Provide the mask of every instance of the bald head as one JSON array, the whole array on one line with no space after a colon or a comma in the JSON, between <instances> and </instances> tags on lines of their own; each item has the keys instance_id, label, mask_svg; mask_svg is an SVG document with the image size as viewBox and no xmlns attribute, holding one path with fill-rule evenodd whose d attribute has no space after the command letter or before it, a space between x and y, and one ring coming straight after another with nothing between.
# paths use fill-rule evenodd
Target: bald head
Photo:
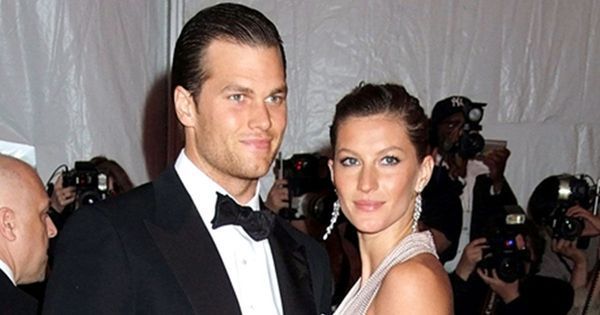
<instances>
[{"instance_id":1,"label":"bald head","mask_svg":"<svg viewBox=\"0 0 600 315\"><path fill-rule=\"evenodd\" d=\"M55 236L58 232L48 216L49 199L44 189L43 183L33 168L25 162L12 157L0 154L0 259L12 270L14 281L18 284L29 283L44 280L47 258L48 239Z\"/></svg>"},{"instance_id":2,"label":"bald head","mask_svg":"<svg viewBox=\"0 0 600 315\"><path fill-rule=\"evenodd\" d=\"M21 192L28 191L39 192L40 189L44 191L43 185L35 170L28 164L16 158L6 155L0 154L0 206L1 206L10 199L14 199L15 192Z\"/></svg>"}]
</instances>

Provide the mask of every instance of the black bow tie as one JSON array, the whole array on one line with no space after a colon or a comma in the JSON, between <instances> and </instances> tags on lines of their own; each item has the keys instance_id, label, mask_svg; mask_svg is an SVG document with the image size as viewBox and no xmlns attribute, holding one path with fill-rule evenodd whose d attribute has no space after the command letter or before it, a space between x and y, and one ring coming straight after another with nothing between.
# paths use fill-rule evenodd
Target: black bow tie
<instances>
[{"instance_id":1,"label":"black bow tie","mask_svg":"<svg viewBox=\"0 0 600 315\"><path fill-rule=\"evenodd\" d=\"M257 241L263 240L270 235L275 218L273 213L267 210L255 211L251 208L246 206L240 206L231 197L217 193L217 199L215 211L215 215L211 222L213 229L230 224L238 225L242 227L250 237Z\"/></svg>"}]
</instances>

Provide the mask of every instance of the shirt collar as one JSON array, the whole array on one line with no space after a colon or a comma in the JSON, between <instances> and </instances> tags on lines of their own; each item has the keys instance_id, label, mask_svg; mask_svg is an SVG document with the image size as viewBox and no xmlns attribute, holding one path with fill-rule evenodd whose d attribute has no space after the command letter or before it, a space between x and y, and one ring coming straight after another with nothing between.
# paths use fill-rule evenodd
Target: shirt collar
<instances>
[{"instance_id":1,"label":"shirt collar","mask_svg":"<svg viewBox=\"0 0 600 315\"><path fill-rule=\"evenodd\" d=\"M204 209L211 209L205 212L211 220L214 215L214 208L217 197L216 192L229 196L235 200L225 189L209 177L188 158L183 149L175 162L175 169L182 182L201 214L205 213ZM244 206L248 206L255 210L260 209L259 197L260 185L258 181L255 193L248 203L244 204L239 203Z\"/></svg>"},{"instance_id":2,"label":"shirt collar","mask_svg":"<svg viewBox=\"0 0 600 315\"><path fill-rule=\"evenodd\" d=\"M15 285L16 287L16 283L15 281L13 272L10 268L4 261L0 260L0 270L10 279L14 286Z\"/></svg>"}]
</instances>

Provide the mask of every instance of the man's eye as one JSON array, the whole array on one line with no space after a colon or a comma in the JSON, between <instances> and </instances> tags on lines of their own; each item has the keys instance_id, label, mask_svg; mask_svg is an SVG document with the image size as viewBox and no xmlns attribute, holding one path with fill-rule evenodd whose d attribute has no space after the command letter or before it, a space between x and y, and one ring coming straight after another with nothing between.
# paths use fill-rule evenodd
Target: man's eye
<instances>
[{"instance_id":1,"label":"man's eye","mask_svg":"<svg viewBox=\"0 0 600 315\"><path fill-rule=\"evenodd\" d=\"M233 94L228 97L228 99L237 102L242 102L245 98L243 94Z\"/></svg>"},{"instance_id":2,"label":"man's eye","mask_svg":"<svg viewBox=\"0 0 600 315\"><path fill-rule=\"evenodd\" d=\"M340 163L344 166L351 166L356 165L358 164L358 160L354 158L348 157L340 160Z\"/></svg>"},{"instance_id":3,"label":"man's eye","mask_svg":"<svg viewBox=\"0 0 600 315\"><path fill-rule=\"evenodd\" d=\"M399 161L399 159L393 156L385 156L382 160L382 164L387 165L394 165L398 163Z\"/></svg>"},{"instance_id":4,"label":"man's eye","mask_svg":"<svg viewBox=\"0 0 600 315\"><path fill-rule=\"evenodd\" d=\"M279 95L273 95L268 97L267 97L266 101L267 103L272 104L278 105L284 102L284 97Z\"/></svg>"}]
</instances>

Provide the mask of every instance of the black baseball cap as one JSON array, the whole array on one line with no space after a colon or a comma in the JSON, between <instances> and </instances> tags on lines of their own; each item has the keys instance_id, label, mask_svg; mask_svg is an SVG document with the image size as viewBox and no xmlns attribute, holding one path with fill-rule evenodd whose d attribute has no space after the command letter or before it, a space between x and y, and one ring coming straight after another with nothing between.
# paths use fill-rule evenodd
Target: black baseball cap
<instances>
[{"instance_id":1,"label":"black baseball cap","mask_svg":"<svg viewBox=\"0 0 600 315\"><path fill-rule=\"evenodd\" d=\"M437 102L434 107L432 111L431 117L431 121L432 127L434 127L446 118L454 114L459 112L463 112L465 106L471 107L472 106L485 106L485 103L477 103L473 102L468 98L464 96L451 96Z\"/></svg>"}]
</instances>

